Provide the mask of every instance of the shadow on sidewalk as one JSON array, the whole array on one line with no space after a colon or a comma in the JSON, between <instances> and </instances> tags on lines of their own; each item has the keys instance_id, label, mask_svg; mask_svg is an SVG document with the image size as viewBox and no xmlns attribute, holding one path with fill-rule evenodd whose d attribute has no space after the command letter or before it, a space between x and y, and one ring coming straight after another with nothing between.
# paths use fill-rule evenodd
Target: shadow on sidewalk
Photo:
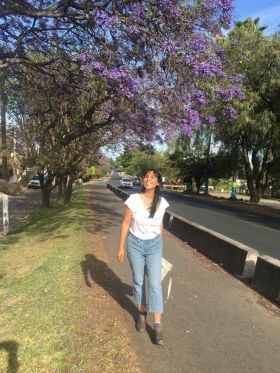
<instances>
[{"instance_id":1,"label":"shadow on sidewalk","mask_svg":"<svg viewBox=\"0 0 280 373\"><path fill-rule=\"evenodd\" d=\"M131 296L133 295L133 288L129 285L122 282L118 276L110 269L106 263L101 260L97 259L93 254L85 254L85 260L80 263L86 284L88 287L92 287L92 282L96 283L106 291L115 301L133 317L135 324L137 317L137 311L134 303L129 299L128 295ZM153 329L147 324L147 331L152 341Z\"/></svg>"}]
</instances>

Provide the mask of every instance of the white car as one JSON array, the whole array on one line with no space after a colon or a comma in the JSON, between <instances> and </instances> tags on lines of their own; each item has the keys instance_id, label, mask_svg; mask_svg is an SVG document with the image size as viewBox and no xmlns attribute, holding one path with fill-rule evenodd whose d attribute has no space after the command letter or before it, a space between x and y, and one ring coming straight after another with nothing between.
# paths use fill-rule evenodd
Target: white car
<instances>
[{"instance_id":1,"label":"white car","mask_svg":"<svg viewBox=\"0 0 280 373\"><path fill-rule=\"evenodd\" d=\"M208 191L214 191L214 187L209 185L208 187ZM203 185L200 187L200 191L205 191L205 185Z\"/></svg>"},{"instance_id":2,"label":"white car","mask_svg":"<svg viewBox=\"0 0 280 373\"><path fill-rule=\"evenodd\" d=\"M123 177L120 182L120 188L133 188L133 183L131 179L126 177Z\"/></svg>"},{"instance_id":3,"label":"white car","mask_svg":"<svg viewBox=\"0 0 280 373\"><path fill-rule=\"evenodd\" d=\"M29 182L27 186L29 187L27 188L37 188L35 189L41 188L41 184L39 178L39 176L34 176Z\"/></svg>"}]
</instances>

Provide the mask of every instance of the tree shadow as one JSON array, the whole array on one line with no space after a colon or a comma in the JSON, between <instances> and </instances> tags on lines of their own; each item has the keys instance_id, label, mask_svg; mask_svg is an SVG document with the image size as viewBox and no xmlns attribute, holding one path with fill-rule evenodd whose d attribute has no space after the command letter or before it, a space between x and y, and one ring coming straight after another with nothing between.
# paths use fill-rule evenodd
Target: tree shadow
<instances>
[{"instance_id":1,"label":"tree shadow","mask_svg":"<svg viewBox=\"0 0 280 373\"><path fill-rule=\"evenodd\" d=\"M131 315L134 320L135 324L136 324L138 313L135 304L129 299L128 295L131 296L133 295L133 290L132 286L122 282L120 278L110 269L106 263L101 260L97 259L94 255L90 254L85 254L85 260L80 263L86 284L88 287L92 287L94 282L101 287L124 309ZM153 330L151 326L147 325L147 331L152 341L153 335Z\"/></svg>"},{"instance_id":2,"label":"tree shadow","mask_svg":"<svg viewBox=\"0 0 280 373\"><path fill-rule=\"evenodd\" d=\"M8 355L8 359L7 364L8 362L6 373L17 373L18 371L19 365L20 365L18 361L18 343L12 340L7 340L9 341L4 341L0 342L0 350L6 350Z\"/></svg>"}]
</instances>

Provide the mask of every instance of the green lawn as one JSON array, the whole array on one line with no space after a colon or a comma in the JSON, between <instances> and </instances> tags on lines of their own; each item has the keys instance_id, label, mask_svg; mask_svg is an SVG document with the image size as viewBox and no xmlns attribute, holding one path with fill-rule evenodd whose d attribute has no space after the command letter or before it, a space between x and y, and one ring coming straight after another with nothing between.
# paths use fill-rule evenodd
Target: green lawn
<instances>
[{"instance_id":1,"label":"green lawn","mask_svg":"<svg viewBox=\"0 0 280 373\"><path fill-rule=\"evenodd\" d=\"M112 299L102 286L95 284L91 287L86 286L81 266L87 252L106 261L102 240L98 235L88 232L87 227L94 214L90 209L88 203L88 190L80 189L74 193L73 202L70 208L63 208L59 200L51 209L39 209L15 230L5 237L0 239L0 372L25 372L29 373L52 372L137 372L137 360L131 348L118 316L114 310Z\"/></svg>"}]
</instances>

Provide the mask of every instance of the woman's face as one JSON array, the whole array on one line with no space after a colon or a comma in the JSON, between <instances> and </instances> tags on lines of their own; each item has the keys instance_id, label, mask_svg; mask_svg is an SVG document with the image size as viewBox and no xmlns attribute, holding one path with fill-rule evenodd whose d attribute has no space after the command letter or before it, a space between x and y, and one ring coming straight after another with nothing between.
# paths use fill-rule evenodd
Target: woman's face
<instances>
[{"instance_id":1,"label":"woman's face","mask_svg":"<svg viewBox=\"0 0 280 373\"><path fill-rule=\"evenodd\" d=\"M159 185L159 182L157 177L154 173L153 171L148 171L144 177L143 180L143 185L146 191L147 190L151 190L157 188L155 187Z\"/></svg>"}]
</instances>

